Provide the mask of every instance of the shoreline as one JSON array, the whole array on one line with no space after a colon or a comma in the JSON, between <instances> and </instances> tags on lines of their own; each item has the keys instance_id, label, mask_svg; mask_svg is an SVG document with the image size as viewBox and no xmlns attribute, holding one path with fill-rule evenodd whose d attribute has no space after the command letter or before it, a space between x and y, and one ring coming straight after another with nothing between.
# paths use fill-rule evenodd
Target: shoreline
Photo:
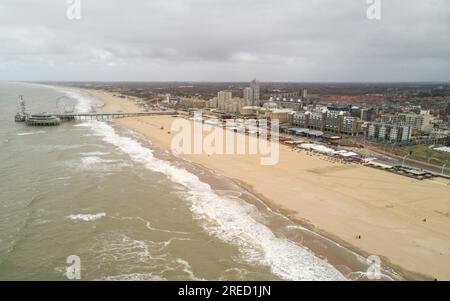
<instances>
[{"instance_id":1,"label":"shoreline","mask_svg":"<svg viewBox=\"0 0 450 301\"><path fill-rule=\"evenodd\" d=\"M257 191L250 185L238 179L227 178L235 184L260 200L268 208L274 212L281 215L311 232L322 237L323 238L331 241L338 246L343 248L359 256L366 258L371 255L371 254L345 241L329 232L322 230L308 220L294 215L297 213L289 209L281 207L273 201ZM425 280L429 281L434 279L426 275L416 272L406 270L396 265L392 264L388 258L380 256L383 264L383 269L387 269L388 272L401 277L407 280ZM190 163L201 166L211 172L215 172L214 171L201 164L190 162Z\"/></svg>"},{"instance_id":2,"label":"shoreline","mask_svg":"<svg viewBox=\"0 0 450 301\"><path fill-rule=\"evenodd\" d=\"M202 160L193 160L187 156L181 156L181 157L210 171L226 178L227 178L246 191L258 198L268 207L272 210L281 214L309 230L335 242L339 245L364 257L375 253L362 246L362 247L352 243L338 234L325 228L321 227L320 223L315 222L299 213L299 212L287 204L271 198L259 190L250 183L244 179L238 177L234 177L222 172L207 162L202 162ZM156 133L144 130L142 127L147 127L155 121L159 123L171 117L141 117L137 118L127 118L114 120L119 124L142 135L153 144L163 149L170 151L165 143L156 137L154 134L165 135L160 131ZM126 100L122 98L112 96L110 92L82 89L85 92L101 100L104 104L100 110L105 111L114 111L125 110L130 107L139 108L130 100ZM391 260L390 257L384 254L377 254L381 258L384 265L392 269L406 279L421 279L426 280L438 278L429 274L406 268L400 264ZM444 273L440 278L449 279L449 275ZM409 179L402 182L412 182ZM448 187L443 188L448 192ZM320 177L320 173L316 175Z\"/></svg>"}]
</instances>

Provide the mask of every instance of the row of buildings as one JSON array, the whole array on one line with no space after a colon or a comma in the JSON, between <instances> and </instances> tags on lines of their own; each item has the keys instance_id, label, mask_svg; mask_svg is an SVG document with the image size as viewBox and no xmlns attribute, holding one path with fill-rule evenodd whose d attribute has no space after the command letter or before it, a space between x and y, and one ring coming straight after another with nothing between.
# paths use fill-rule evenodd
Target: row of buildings
<instances>
[{"instance_id":1,"label":"row of buildings","mask_svg":"<svg viewBox=\"0 0 450 301\"><path fill-rule=\"evenodd\" d=\"M406 142L411 140L412 134L412 130L411 126L402 124L398 124L385 122L370 122L367 126L367 138L373 140L384 142Z\"/></svg>"},{"instance_id":2,"label":"row of buildings","mask_svg":"<svg viewBox=\"0 0 450 301\"><path fill-rule=\"evenodd\" d=\"M411 140L413 136L413 134L418 136L423 135L428 135L432 134L433 128L433 116L431 115L429 110L421 110L419 114L410 112L408 113L386 114L381 114L377 120L373 122L369 122L367 125L366 138L380 142L388 142L392 143L397 142L407 142Z\"/></svg>"},{"instance_id":3,"label":"row of buildings","mask_svg":"<svg viewBox=\"0 0 450 301\"><path fill-rule=\"evenodd\" d=\"M305 101L307 98L308 93L307 89L303 88L298 91L294 92L290 92L284 93L273 94L270 96L270 100L278 102L285 102L294 101L294 99L297 99L297 101Z\"/></svg>"},{"instance_id":4,"label":"row of buildings","mask_svg":"<svg viewBox=\"0 0 450 301\"><path fill-rule=\"evenodd\" d=\"M209 100L203 100L190 98L184 99L168 98L167 103L173 103L178 102L185 107L199 109L208 109L215 112L241 116L245 118L259 118L278 119L280 123L288 127L319 132L326 132L354 136L363 135L368 139L382 143L405 143L423 137L428 140L430 136L439 139L449 138L449 131L448 126L438 127L438 121L429 110L421 110L420 105L416 108L398 106L394 105L388 106L381 105L356 106L349 104L341 104L337 103L326 106L322 106L312 103L311 98L307 99L307 89L302 89L296 92L273 94L268 101L262 103L259 82L254 79L242 92L242 97L234 97L232 91L225 90L218 92L216 97ZM407 109L408 113L400 112Z\"/></svg>"},{"instance_id":5,"label":"row of buildings","mask_svg":"<svg viewBox=\"0 0 450 301\"><path fill-rule=\"evenodd\" d=\"M408 113L388 114L384 114L379 117L380 121L385 122L399 124L409 125L413 130L420 131L425 133L429 133L433 127L431 122L433 118L431 115L429 110L421 110L419 114L413 113Z\"/></svg>"},{"instance_id":6,"label":"row of buildings","mask_svg":"<svg viewBox=\"0 0 450 301\"><path fill-rule=\"evenodd\" d=\"M410 141L419 137L427 137L427 139L438 140L444 139L449 132L436 126L436 120L431 114L429 110L422 110L418 113L379 114L373 109L369 109L353 107L330 107L319 109L312 109L304 105L303 110L294 112L289 117L290 125L306 128L335 133L355 136L364 134L368 139L383 143L405 143Z\"/></svg>"},{"instance_id":7,"label":"row of buildings","mask_svg":"<svg viewBox=\"0 0 450 301\"><path fill-rule=\"evenodd\" d=\"M253 104L253 100L236 97L233 97L231 91L219 91L217 96L210 100L206 102L205 108L212 109L216 109L224 113L237 114L239 113L240 109L246 106L249 106Z\"/></svg>"},{"instance_id":8,"label":"row of buildings","mask_svg":"<svg viewBox=\"0 0 450 301\"><path fill-rule=\"evenodd\" d=\"M331 111L324 109L320 111L308 111L292 112L289 116L289 122L291 125L299 127L331 132L339 134L345 134L355 136L362 132L362 128L363 122L355 117L349 116L341 111Z\"/></svg>"},{"instance_id":9,"label":"row of buildings","mask_svg":"<svg viewBox=\"0 0 450 301\"><path fill-rule=\"evenodd\" d=\"M232 92L227 90L218 92L217 96L210 100L205 102L205 108L216 109L224 113L239 114L242 108L248 106L259 106L260 102L260 86L259 82L255 78L250 84L250 86L243 89L243 97L233 97Z\"/></svg>"}]
</instances>

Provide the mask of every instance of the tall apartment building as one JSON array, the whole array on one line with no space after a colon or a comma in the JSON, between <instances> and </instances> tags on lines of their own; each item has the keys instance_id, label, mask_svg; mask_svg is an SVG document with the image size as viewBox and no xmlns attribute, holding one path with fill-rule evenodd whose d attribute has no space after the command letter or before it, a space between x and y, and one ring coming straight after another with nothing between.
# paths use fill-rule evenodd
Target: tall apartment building
<instances>
[{"instance_id":1,"label":"tall apartment building","mask_svg":"<svg viewBox=\"0 0 450 301\"><path fill-rule=\"evenodd\" d=\"M243 98L246 100L251 101L251 105L259 105L260 99L260 87L259 82L255 79L250 83L250 87L244 88L243 93Z\"/></svg>"},{"instance_id":2,"label":"tall apartment building","mask_svg":"<svg viewBox=\"0 0 450 301\"><path fill-rule=\"evenodd\" d=\"M360 116L358 116L361 120L366 121L370 121L374 120L374 118L376 114L376 110L373 108L362 108L360 111Z\"/></svg>"},{"instance_id":3,"label":"tall apartment building","mask_svg":"<svg viewBox=\"0 0 450 301\"><path fill-rule=\"evenodd\" d=\"M399 117L400 121L412 127L412 129L421 131L426 132L430 132L432 128L430 121L431 117L430 112L431 111L423 110L419 112L421 113L420 114L410 113L403 113L399 114Z\"/></svg>"},{"instance_id":4,"label":"tall apartment building","mask_svg":"<svg viewBox=\"0 0 450 301\"><path fill-rule=\"evenodd\" d=\"M223 101L225 102L231 99L232 97L232 92L230 91L219 91L217 96L219 101Z\"/></svg>"},{"instance_id":5,"label":"tall apartment building","mask_svg":"<svg viewBox=\"0 0 450 301\"><path fill-rule=\"evenodd\" d=\"M382 114L378 120L382 122L393 123L399 123L400 121L400 117L399 115L389 114Z\"/></svg>"},{"instance_id":6,"label":"tall apartment building","mask_svg":"<svg viewBox=\"0 0 450 301\"><path fill-rule=\"evenodd\" d=\"M218 108L218 97L215 97L213 98L207 102L207 107L210 108Z\"/></svg>"},{"instance_id":7,"label":"tall apartment building","mask_svg":"<svg viewBox=\"0 0 450 301\"><path fill-rule=\"evenodd\" d=\"M293 125L298 127L309 128L309 122L310 112L306 111L307 112L292 112L289 116L289 120L288 118L289 123Z\"/></svg>"},{"instance_id":8,"label":"tall apartment building","mask_svg":"<svg viewBox=\"0 0 450 301\"><path fill-rule=\"evenodd\" d=\"M315 112L304 111L300 112L292 112L289 116L288 122L293 125L298 127L309 128L323 131L327 131L337 133L343 133L349 135L355 135L359 134L362 130L362 121L355 117L346 116L339 112L330 111L324 112Z\"/></svg>"},{"instance_id":9,"label":"tall apartment building","mask_svg":"<svg viewBox=\"0 0 450 301\"><path fill-rule=\"evenodd\" d=\"M311 112L309 118L309 128L315 129L317 130L324 131L325 129L325 123L327 115L327 113L325 112Z\"/></svg>"},{"instance_id":10,"label":"tall apartment building","mask_svg":"<svg viewBox=\"0 0 450 301\"><path fill-rule=\"evenodd\" d=\"M342 126L340 132L349 135L355 136L362 132L362 126L363 122L357 118L356 117L344 116L343 120L342 121Z\"/></svg>"},{"instance_id":11,"label":"tall apartment building","mask_svg":"<svg viewBox=\"0 0 450 301\"><path fill-rule=\"evenodd\" d=\"M325 130L328 131L338 133L341 131L344 117L343 113L336 111L328 111L326 114L325 126Z\"/></svg>"},{"instance_id":12,"label":"tall apartment building","mask_svg":"<svg viewBox=\"0 0 450 301\"><path fill-rule=\"evenodd\" d=\"M370 122L368 125L367 138L379 141L396 142L405 142L411 140L412 127L409 125L401 125L392 123L382 122Z\"/></svg>"},{"instance_id":13,"label":"tall apartment building","mask_svg":"<svg viewBox=\"0 0 450 301\"><path fill-rule=\"evenodd\" d=\"M226 91L219 91L218 96L206 102L206 108L216 108L226 113L231 113L235 114L239 113L241 108L251 105L251 101L240 98L230 98L232 92Z\"/></svg>"},{"instance_id":14,"label":"tall apartment building","mask_svg":"<svg viewBox=\"0 0 450 301\"><path fill-rule=\"evenodd\" d=\"M250 88L252 89L252 93L253 99L252 99L254 103L252 104L259 104L260 98L260 86L259 82L255 79L250 83Z\"/></svg>"},{"instance_id":15,"label":"tall apartment building","mask_svg":"<svg viewBox=\"0 0 450 301\"><path fill-rule=\"evenodd\" d=\"M303 111L299 112L294 112L290 113L288 120L289 123L297 127L309 128L321 130L324 130L326 115L326 113L318 112Z\"/></svg>"},{"instance_id":16,"label":"tall apartment building","mask_svg":"<svg viewBox=\"0 0 450 301\"><path fill-rule=\"evenodd\" d=\"M232 99L232 92L230 91L219 91L217 97L218 109L225 111L225 107L228 102Z\"/></svg>"},{"instance_id":17,"label":"tall apartment building","mask_svg":"<svg viewBox=\"0 0 450 301\"><path fill-rule=\"evenodd\" d=\"M253 92L252 88L248 87L246 87L245 89L244 87L243 93L243 97L245 100L249 100L252 101L253 99Z\"/></svg>"},{"instance_id":18,"label":"tall apartment building","mask_svg":"<svg viewBox=\"0 0 450 301\"><path fill-rule=\"evenodd\" d=\"M305 88L301 90L301 96L304 101L307 97L307 88L306 90Z\"/></svg>"}]
</instances>

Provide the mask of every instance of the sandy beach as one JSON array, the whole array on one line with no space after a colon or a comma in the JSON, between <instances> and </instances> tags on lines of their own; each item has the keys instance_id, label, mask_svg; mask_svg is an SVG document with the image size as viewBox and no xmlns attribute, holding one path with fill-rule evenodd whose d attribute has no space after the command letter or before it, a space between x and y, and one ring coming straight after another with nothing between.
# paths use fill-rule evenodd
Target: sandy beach
<instances>
[{"instance_id":1,"label":"sandy beach","mask_svg":"<svg viewBox=\"0 0 450 301\"><path fill-rule=\"evenodd\" d=\"M294 151L289 147L280 144L279 162L274 165L262 166L258 155L180 155L185 159L193 162L231 179L266 202L269 206L315 231L364 256L377 255L381 257L383 263L393 268L407 279L429 279L450 280L450 181L444 179L418 180L359 165L333 162L328 158L303 151ZM164 149L170 150L171 140L177 133L169 131L175 118L170 116L144 117L116 119L115 122L143 135L155 145ZM104 102L103 111L112 112L141 110L131 100L118 97L109 92L89 90L92 95Z\"/></svg>"}]
</instances>

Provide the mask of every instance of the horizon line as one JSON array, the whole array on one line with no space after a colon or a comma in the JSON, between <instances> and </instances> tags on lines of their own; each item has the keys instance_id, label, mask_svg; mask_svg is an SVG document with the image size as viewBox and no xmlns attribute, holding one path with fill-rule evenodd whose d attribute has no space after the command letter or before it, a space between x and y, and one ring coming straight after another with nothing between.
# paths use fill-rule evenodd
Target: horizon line
<instances>
[{"instance_id":1,"label":"horizon line","mask_svg":"<svg viewBox=\"0 0 450 301\"><path fill-rule=\"evenodd\" d=\"M146 80L0 80L0 82L11 82L34 83L235 83L237 84L248 83L252 81L219 81L197 80L152 80L144 81ZM261 83L280 83L303 84L450 84L450 81L381 81L259 81Z\"/></svg>"}]
</instances>

